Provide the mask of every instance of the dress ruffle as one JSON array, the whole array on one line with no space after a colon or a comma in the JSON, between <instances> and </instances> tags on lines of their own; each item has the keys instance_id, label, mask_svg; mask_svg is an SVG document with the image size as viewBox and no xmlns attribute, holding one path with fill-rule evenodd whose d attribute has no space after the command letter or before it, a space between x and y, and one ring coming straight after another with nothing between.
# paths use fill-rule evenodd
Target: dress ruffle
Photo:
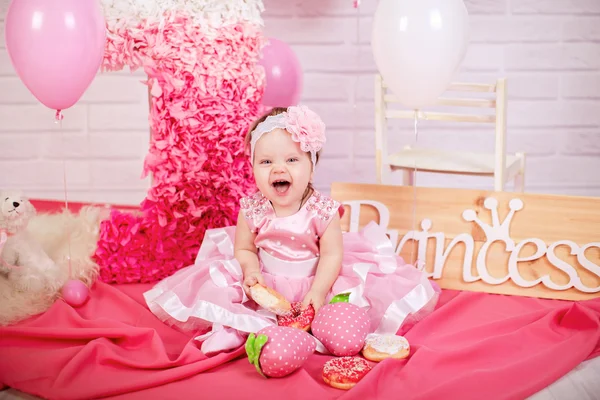
<instances>
[{"instance_id":1,"label":"dress ruffle","mask_svg":"<svg viewBox=\"0 0 600 400\"><path fill-rule=\"evenodd\" d=\"M267 326L277 324L275 315L259 307L245 295L241 283L243 279L241 267L234 257L235 226L208 230L194 264L182 269L160 282L151 290L144 294L147 303L152 312L165 323L183 330L205 334L215 324L219 327L230 327L243 334L254 333ZM404 326L422 318L432 312L437 302L440 290L426 275L411 265L405 263L395 252L392 244L378 224L371 223L358 232L343 233L344 253L340 274L327 297L327 302L337 294L350 292L349 302L366 308L371 321L371 331L379 333L396 333ZM260 257L262 273L266 284L281 293L290 301L301 301L310 288L314 277L314 265L304 262L300 264L267 256ZM293 271L293 274L272 273L282 270Z\"/></svg>"}]
</instances>

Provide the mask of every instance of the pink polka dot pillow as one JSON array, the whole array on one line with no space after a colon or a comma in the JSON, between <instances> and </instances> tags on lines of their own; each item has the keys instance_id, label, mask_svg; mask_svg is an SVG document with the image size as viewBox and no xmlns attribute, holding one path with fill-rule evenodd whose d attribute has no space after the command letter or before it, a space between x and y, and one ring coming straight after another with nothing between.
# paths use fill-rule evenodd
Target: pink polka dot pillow
<instances>
[{"instance_id":1,"label":"pink polka dot pillow","mask_svg":"<svg viewBox=\"0 0 600 400\"><path fill-rule=\"evenodd\" d=\"M300 329L290 327L274 326L269 326L259 331L256 335L251 333L248 338L245 346L249 361L254 364L258 372L267 377L279 378L290 374L297 370L305 363L310 355L315 351L316 345L314 338L304 331Z\"/></svg>"},{"instance_id":2,"label":"pink polka dot pillow","mask_svg":"<svg viewBox=\"0 0 600 400\"><path fill-rule=\"evenodd\" d=\"M318 312L311 326L312 333L317 339L323 343L327 350L336 356L352 356L358 354L364 345L365 340L370 328L370 322L366 310L353 304L342 302L325 305Z\"/></svg>"}]
</instances>

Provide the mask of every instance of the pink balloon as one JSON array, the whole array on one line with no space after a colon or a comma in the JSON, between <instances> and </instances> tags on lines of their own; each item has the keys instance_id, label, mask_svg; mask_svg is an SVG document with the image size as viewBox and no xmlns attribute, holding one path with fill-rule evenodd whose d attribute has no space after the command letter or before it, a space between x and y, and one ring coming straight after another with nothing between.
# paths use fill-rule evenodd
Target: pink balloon
<instances>
[{"instance_id":1,"label":"pink balloon","mask_svg":"<svg viewBox=\"0 0 600 400\"><path fill-rule=\"evenodd\" d=\"M7 50L12 63L19 77L30 91L42 103L53 110L61 110L69 108L77 102L92 82L100 67L103 57L106 40L106 27L104 18L97 0L13 0L8 9L5 21L5 37Z\"/></svg>"},{"instance_id":2,"label":"pink balloon","mask_svg":"<svg viewBox=\"0 0 600 400\"><path fill-rule=\"evenodd\" d=\"M303 81L302 68L296 55L290 47L285 43L276 39L271 38L268 43L262 50L262 57L259 63L264 67L266 75L266 85L262 100L263 105L269 107L286 107L298 104L301 96Z\"/></svg>"},{"instance_id":3,"label":"pink balloon","mask_svg":"<svg viewBox=\"0 0 600 400\"><path fill-rule=\"evenodd\" d=\"M66 282L61 291L61 294L66 303L74 307L78 307L85 303L88 298L89 294L89 290L87 286L82 282L78 280L70 280Z\"/></svg>"}]
</instances>

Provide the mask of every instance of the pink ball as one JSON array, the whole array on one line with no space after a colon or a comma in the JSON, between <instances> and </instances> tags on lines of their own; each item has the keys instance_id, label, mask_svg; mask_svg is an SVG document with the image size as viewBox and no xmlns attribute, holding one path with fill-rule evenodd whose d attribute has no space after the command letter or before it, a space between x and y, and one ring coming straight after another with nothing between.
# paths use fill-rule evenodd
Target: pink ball
<instances>
[{"instance_id":1,"label":"pink ball","mask_svg":"<svg viewBox=\"0 0 600 400\"><path fill-rule=\"evenodd\" d=\"M63 287L61 291L62 296L66 303L74 307L78 307L85 303L88 298L89 294L89 290L87 286L82 282L78 280L69 280Z\"/></svg>"},{"instance_id":2,"label":"pink ball","mask_svg":"<svg viewBox=\"0 0 600 400\"><path fill-rule=\"evenodd\" d=\"M313 334L330 352L336 356L353 356L359 353L364 345L365 339L370 329L370 321L365 309L350 303L340 302L326 305L319 310L311 325L311 330Z\"/></svg>"}]
</instances>

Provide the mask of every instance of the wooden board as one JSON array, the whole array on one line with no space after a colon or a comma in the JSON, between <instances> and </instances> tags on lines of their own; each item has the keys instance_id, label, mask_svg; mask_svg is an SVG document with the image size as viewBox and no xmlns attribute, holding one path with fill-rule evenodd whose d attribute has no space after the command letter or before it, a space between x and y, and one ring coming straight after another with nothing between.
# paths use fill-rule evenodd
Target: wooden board
<instances>
[{"instance_id":1,"label":"wooden board","mask_svg":"<svg viewBox=\"0 0 600 400\"><path fill-rule=\"evenodd\" d=\"M355 231L373 220L386 229L397 250L404 260L424 269L442 288L534 297L573 300L582 300L600 297L600 198L470 190L339 183L333 183L331 196L344 204L346 212L342 220L343 230Z\"/></svg>"}]
</instances>

